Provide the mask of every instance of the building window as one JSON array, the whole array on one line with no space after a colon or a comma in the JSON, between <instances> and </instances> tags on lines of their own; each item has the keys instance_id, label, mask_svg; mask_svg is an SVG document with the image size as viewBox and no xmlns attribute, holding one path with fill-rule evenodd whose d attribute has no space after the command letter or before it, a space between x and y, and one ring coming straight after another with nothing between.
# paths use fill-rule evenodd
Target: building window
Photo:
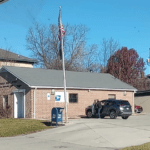
<instances>
[{"instance_id":1,"label":"building window","mask_svg":"<svg viewBox=\"0 0 150 150\"><path fill-rule=\"evenodd\" d=\"M69 94L69 102L72 103L77 103L78 101L78 94Z\"/></svg>"},{"instance_id":2,"label":"building window","mask_svg":"<svg viewBox=\"0 0 150 150\"><path fill-rule=\"evenodd\" d=\"M108 94L108 99L116 99L116 94Z\"/></svg>"},{"instance_id":3,"label":"building window","mask_svg":"<svg viewBox=\"0 0 150 150\"><path fill-rule=\"evenodd\" d=\"M6 109L8 106L8 95L4 95L3 98L3 109Z\"/></svg>"}]
</instances>

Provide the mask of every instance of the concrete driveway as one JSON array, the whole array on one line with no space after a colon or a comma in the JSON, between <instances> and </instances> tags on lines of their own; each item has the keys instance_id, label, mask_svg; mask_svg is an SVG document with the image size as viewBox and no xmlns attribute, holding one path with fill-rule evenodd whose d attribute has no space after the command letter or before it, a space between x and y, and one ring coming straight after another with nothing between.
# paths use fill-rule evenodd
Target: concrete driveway
<instances>
[{"instance_id":1,"label":"concrete driveway","mask_svg":"<svg viewBox=\"0 0 150 150\"><path fill-rule=\"evenodd\" d=\"M119 117L113 120L108 118L104 119L96 119L98 118L86 119L88 118L70 120L70 124L65 126L60 127L53 129L46 130L41 132L32 134L8 138L0 138L0 150L11 150L9 149L18 150L73 150L112 150L133 145L137 145L145 143L150 141L150 115L141 115L139 116L131 116L128 120L124 120Z\"/></svg>"}]
</instances>

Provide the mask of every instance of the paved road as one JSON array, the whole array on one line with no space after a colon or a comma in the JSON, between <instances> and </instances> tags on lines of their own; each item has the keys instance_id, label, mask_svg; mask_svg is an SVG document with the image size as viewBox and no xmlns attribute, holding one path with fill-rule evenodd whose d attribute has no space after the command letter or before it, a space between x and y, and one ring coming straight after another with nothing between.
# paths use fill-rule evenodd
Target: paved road
<instances>
[{"instance_id":1,"label":"paved road","mask_svg":"<svg viewBox=\"0 0 150 150\"><path fill-rule=\"evenodd\" d=\"M137 145L142 144L146 142L150 142L150 115L142 115L140 116L131 116L128 120L124 120L118 117L117 119L113 120L108 118L104 119L100 119L94 118L90 119L84 118L86 119L78 119L70 120L70 125L65 126L47 130L37 133L32 134L8 138L0 138L0 150L11 150L9 149L18 150L73 150L113 150L133 145Z\"/></svg>"}]
</instances>

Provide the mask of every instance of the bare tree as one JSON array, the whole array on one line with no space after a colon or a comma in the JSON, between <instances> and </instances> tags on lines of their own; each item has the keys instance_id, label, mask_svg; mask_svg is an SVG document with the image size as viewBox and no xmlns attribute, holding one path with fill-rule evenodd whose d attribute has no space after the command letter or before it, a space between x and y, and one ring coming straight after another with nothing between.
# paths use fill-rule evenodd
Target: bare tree
<instances>
[{"instance_id":1,"label":"bare tree","mask_svg":"<svg viewBox=\"0 0 150 150\"><path fill-rule=\"evenodd\" d=\"M133 86L139 90L139 91L150 90L150 79L144 75L144 72L142 72L142 75L137 79L135 81L133 85Z\"/></svg>"},{"instance_id":2,"label":"bare tree","mask_svg":"<svg viewBox=\"0 0 150 150\"><path fill-rule=\"evenodd\" d=\"M28 34L26 38L27 42L27 49L31 51L33 56L34 57L38 60L41 67L43 67L51 69L58 69L58 70L62 69L62 63L60 59L59 52L60 45L59 44L60 42L58 38L58 26L54 24L52 24L48 27L43 26L36 23L34 28L30 28ZM65 62L66 70L71 70L80 71L84 70L84 60L86 56L87 58L88 52L87 54L86 49L87 33L89 30L86 26L82 25L76 25L72 26L68 24L64 27L65 29L65 34L63 42L64 42L64 46Z\"/></svg>"},{"instance_id":3,"label":"bare tree","mask_svg":"<svg viewBox=\"0 0 150 150\"><path fill-rule=\"evenodd\" d=\"M99 56L100 66L101 72L106 72L107 68L107 64L108 60L115 52L116 51L119 49L119 42L114 40L115 39L111 38L109 39L103 39L102 43L102 47L100 51L99 52Z\"/></svg>"},{"instance_id":4,"label":"bare tree","mask_svg":"<svg viewBox=\"0 0 150 150\"><path fill-rule=\"evenodd\" d=\"M90 72L100 72L100 66L98 62L98 46L95 44L94 44L90 46L86 49L86 52L87 54L84 59L84 63L85 71Z\"/></svg>"}]
</instances>

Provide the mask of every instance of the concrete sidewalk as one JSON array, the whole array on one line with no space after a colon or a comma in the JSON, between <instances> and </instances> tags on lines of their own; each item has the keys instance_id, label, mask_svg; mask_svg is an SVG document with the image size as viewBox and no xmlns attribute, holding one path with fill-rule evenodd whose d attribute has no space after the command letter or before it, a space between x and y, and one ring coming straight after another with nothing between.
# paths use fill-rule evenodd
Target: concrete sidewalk
<instances>
[{"instance_id":1,"label":"concrete sidewalk","mask_svg":"<svg viewBox=\"0 0 150 150\"><path fill-rule=\"evenodd\" d=\"M26 150L24 149L33 150L55 150L59 149L64 150L91 150L112 150L119 149L123 147L127 147L127 146L143 144L143 143L150 142L150 115L143 115L139 116L133 116L129 117L126 121L119 117L116 119L109 119L109 117L104 119L99 119L95 118L89 119L86 118L82 119L74 119L70 120L70 125L68 125L32 134L21 136L6 138L0 138L0 150L11 150L9 149L18 150Z\"/></svg>"}]
</instances>

